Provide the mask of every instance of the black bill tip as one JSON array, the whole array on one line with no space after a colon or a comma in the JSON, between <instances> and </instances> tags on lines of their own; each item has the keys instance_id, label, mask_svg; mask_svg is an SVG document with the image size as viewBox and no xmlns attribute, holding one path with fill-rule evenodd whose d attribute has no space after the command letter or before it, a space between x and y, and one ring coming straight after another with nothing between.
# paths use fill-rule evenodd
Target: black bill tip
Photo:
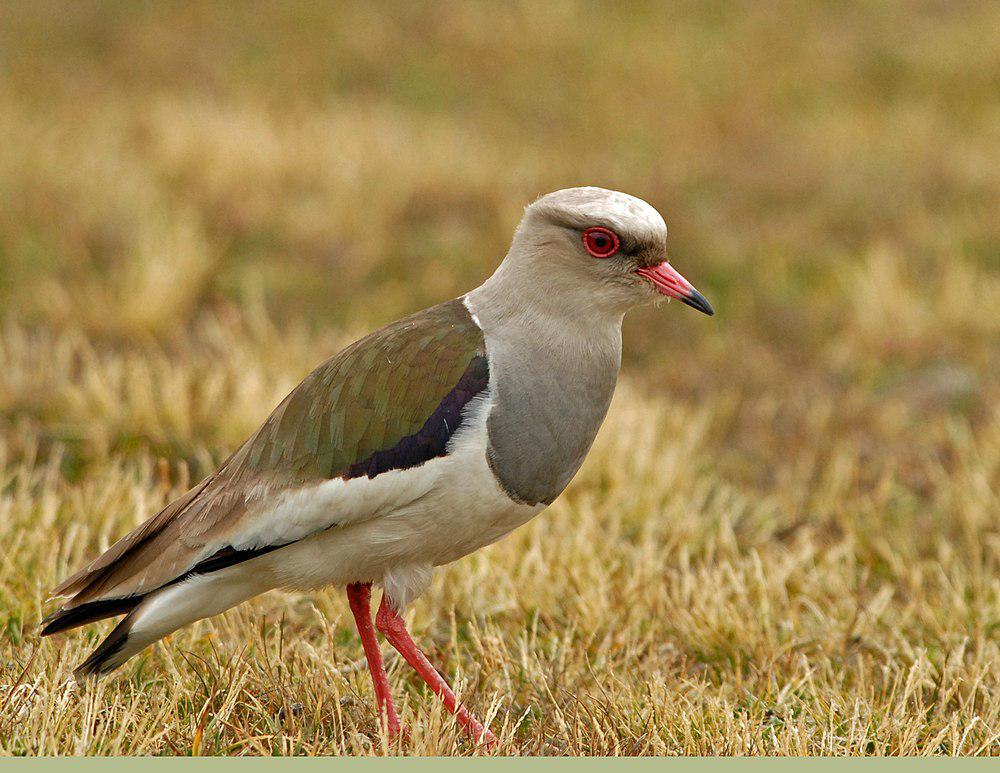
<instances>
[{"instance_id":1,"label":"black bill tip","mask_svg":"<svg viewBox=\"0 0 1000 773\"><path fill-rule=\"evenodd\" d=\"M699 291L692 289L690 295L684 296L680 296L679 300L683 303L710 316L714 315L714 310L709 302Z\"/></svg>"}]
</instances>

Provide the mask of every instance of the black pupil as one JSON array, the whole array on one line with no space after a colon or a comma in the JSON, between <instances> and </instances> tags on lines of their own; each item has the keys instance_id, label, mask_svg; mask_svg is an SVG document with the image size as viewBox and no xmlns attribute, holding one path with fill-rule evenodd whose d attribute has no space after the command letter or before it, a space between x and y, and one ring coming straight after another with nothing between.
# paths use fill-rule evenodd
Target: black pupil
<instances>
[{"instance_id":1,"label":"black pupil","mask_svg":"<svg viewBox=\"0 0 1000 773\"><path fill-rule=\"evenodd\" d=\"M597 234L593 236L594 241L594 245L597 250L603 252L610 244L610 239L606 235L602 234Z\"/></svg>"}]
</instances>

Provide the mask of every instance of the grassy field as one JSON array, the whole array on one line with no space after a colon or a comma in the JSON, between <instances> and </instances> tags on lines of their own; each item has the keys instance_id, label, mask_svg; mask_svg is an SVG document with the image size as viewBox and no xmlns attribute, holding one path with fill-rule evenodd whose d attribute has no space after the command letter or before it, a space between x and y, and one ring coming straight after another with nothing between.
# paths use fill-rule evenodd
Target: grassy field
<instances>
[{"instance_id":1,"label":"grassy field","mask_svg":"<svg viewBox=\"0 0 1000 773\"><path fill-rule=\"evenodd\" d=\"M0 754L477 754L404 665L390 657L390 681L411 736L400 745L379 738L368 678L341 588L307 596L276 593L177 633L96 686L75 687L69 673L108 628L102 624L49 640L36 637L48 588L213 468L317 362L373 327L476 286L501 258L522 207L538 194L568 185L599 184L643 196L667 216L673 261L716 305L711 320L678 305L638 311L627 320L624 373L611 414L582 473L548 512L495 546L444 569L407 615L430 656L501 738L499 754L1000 754L1000 205L1000 4L966 2L788 3L365 3L0 3Z\"/></svg>"}]
</instances>

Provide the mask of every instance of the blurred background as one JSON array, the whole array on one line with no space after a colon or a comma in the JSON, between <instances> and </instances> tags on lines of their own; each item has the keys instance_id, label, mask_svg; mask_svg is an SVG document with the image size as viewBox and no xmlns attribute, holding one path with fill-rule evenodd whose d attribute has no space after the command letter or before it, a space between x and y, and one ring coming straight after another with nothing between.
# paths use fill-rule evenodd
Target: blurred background
<instances>
[{"instance_id":1,"label":"blurred background","mask_svg":"<svg viewBox=\"0 0 1000 773\"><path fill-rule=\"evenodd\" d=\"M679 3L287 3L3 3L0 14L0 307L7 323L47 331L76 330L101 346L176 345L205 316L245 319L251 306L284 334L297 327L349 337L476 286L499 262L524 204L559 187L592 184L625 190L653 202L669 222L671 260L709 297L719 312L711 321L679 308L641 310L628 318L626 368L667 399L695 400L723 389L805 405L817 394L857 394L841 421L866 425L865 406L886 396L900 402L904 424L948 412L975 424L997 405L1000 375L1000 7L990 2ZM0 406L8 420L17 409L44 415L35 385ZM795 433L796 409L774 410L775 430ZM315 351L296 365L300 375L329 352Z\"/></svg>"},{"instance_id":2,"label":"blurred background","mask_svg":"<svg viewBox=\"0 0 1000 773\"><path fill-rule=\"evenodd\" d=\"M935 640L930 662L945 662L948 643L972 636L979 659L997 652L1000 447L1000 4L993 2L581 2L60 2L0 3L0 468L8 494L24 481L5 544L47 523L67 541L24 550L0 586L7 629L18 642L45 587L225 456L305 373L344 344L381 324L473 288L497 266L524 205L554 188L590 184L623 190L649 200L668 220L671 260L715 305L711 320L677 304L632 313L625 324L625 399L641 407L608 420L635 429L642 416L670 412L648 447L605 447L566 500L568 509L627 487L628 457L686 452L700 512L665 520L667 535L655 550L671 566L680 543L713 567L728 544L737 562L811 540L815 588L836 588L822 556L851 556L840 579L863 596L890 582L895 596L878 623L892 629L904 672L916 647ZM677 486L634 511L635 522L683 497ZM831 620L852 619L831 589ZM727 651L737 634L691 655ZM659 467L633 477L653 491ZM596 508L595 529L615 510L608 504ZM686 643L692 635L667 630L665 638Z\"/></svg>"}]
</instances>

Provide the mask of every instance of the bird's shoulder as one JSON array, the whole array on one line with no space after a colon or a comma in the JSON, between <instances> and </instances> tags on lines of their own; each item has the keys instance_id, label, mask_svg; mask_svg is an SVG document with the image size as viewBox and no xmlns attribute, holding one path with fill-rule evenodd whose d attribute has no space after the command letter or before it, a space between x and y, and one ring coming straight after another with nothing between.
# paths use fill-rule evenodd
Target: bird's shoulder
<instances>
[{"instance_id":1,"label":"bird's shoulder","mask_svg":"<svg viewBox=\"0 0 1000 773\"><path fill-rule=\"evenodd\" d=\"M488 368L483 335L460 298L421 311L388 325L355 342L317 367L282 401L233 459L238 469L229 470L240 477L277 473L295 483L372 474L394 463L409 466L424 460L420 456L430 453L457 427L458 413L469 399L488 385ZM395 460L384 458L395 448Z\"/></svg>"},{"instance_id":2,"label":"bird's shoulder","mask_svg":"<svg viewBox=\"0 0 1000 773\"><path fill-rule=\"evenodd\" d=\"M280 522L279 512L252 507L254 499L279 500L283 492L309 491L332 479L373 478L393 470L406 470L446 454L449 439L462 424L465 406L488 387L489 375L483 335L460 298L433 307L386 326L352 344L316 368L277 407L258 430L210 476L118 542L87 567L63 582L53 593L74 597L63 609L102 599L138 596L188 574L211 571L251 557L362 515L338 510L316 514L316 519L290 526Z\"/></svg>"}]
</instances>

